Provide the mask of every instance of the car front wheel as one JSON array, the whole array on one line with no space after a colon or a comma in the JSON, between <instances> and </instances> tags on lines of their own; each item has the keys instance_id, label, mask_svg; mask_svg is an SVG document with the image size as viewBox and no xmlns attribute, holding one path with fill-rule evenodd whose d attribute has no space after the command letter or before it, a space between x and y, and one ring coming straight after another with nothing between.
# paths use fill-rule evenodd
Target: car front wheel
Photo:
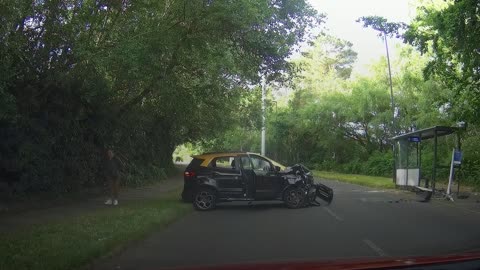
<instances>
[{"instance_id":1,"label":"car front wheel","mask_svg":"<svg viewBox=\"0 0 480 270\"><path fill-rule=\"evenodd\" d=\"M216 191L210 188L200 188L195 194L194 196L193 205L196 210L205 211L214 209L216 205Z\"/></svg>"},{"instance_id":2,"label":"car front wheel","mask_svg":"<svg viewBox=\"0 0 480 270\"><path fill-rule=\"evenodd\" d=\"M305 200L305 196L304 192L301 188L297 187L293 187L286 190L283 197L284 202L287 207L290 208L294 209L299 208L303 206Z\"/></svg>"}]
</instances>

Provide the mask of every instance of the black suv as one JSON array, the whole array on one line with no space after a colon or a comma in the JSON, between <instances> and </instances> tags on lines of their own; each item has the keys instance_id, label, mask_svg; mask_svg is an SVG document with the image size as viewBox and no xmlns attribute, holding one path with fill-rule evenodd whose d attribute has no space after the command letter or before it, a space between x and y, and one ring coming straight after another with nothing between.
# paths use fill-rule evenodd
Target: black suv
<instances>
[{"instance_id":1,"label":"black suv","mask_svg":"<svg viewBox=\"0 0 480 270\"><path fill-rule=\"evenodd\" d=\"M234 201L283 200L288 208L297 208L311 204L317 204L316 196L330 203L333 198L333 190L321 184L314 184L313 177L309 170L300 164L289 167L285 167L269 158L254 153L240 152L224 152L220 153L209 153L195 156L184 172L184 188L182 194L182 200L192 202L196 210L212 210L218 202Z\"/></svg>"}]
</instances>

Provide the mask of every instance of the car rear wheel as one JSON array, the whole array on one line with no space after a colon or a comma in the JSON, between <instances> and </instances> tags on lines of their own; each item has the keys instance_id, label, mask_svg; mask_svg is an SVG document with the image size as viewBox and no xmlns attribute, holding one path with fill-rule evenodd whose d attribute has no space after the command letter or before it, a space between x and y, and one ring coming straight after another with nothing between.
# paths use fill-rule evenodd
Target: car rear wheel
<instances>
[{"instance_id":1,"label":"car rear wheel","mask_svg":"<svg viewBox=\"0 0 480 270\"><path fill-rule=\"evenodd\" d=\"M284 192L283 200L285 204L288 208L294 209L299 208L303 206L305 200L305 196L304 192L301 188L297 187L293 187L288 189Z\"/></svg>"},{"instance_id":2,"label":"car rear wheel","mask_svg":"<svg viewBox=\"0 0 480 270\"><path fill-rule=\"evenodd\" d=\"M193 205L196 210L205 211L214 209L216 205L216 191L210 188L200 188L195 194L194 196Z\"/></svg>"}]
</instances>

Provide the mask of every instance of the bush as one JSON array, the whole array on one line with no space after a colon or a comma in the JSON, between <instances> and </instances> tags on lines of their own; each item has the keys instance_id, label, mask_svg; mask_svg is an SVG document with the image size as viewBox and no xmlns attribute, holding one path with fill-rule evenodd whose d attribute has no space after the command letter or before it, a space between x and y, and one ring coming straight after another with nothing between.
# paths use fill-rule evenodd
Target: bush
<instances>
[{"instance_id":1,"label":"bush","mask_svg":"<svg viewBox=\"0 0 480 270\"><path fill-rule=\"evenodd\" d=\"M359 159L354 159L354 160L349 162L349 163L344 164L340 167L342 172L350 174L362 174L364 173L363 169L364 165Z\"/></svg>"},{"instance_id":2,"label":"bush","mask_svg":"<svg viewBox=\"0 0 480 270\"><path fill-rule=\"evenodd\" d=\"M368 159L364 164L363 168L363 173L369 175L379 176L383 176L387 177L392 175L393 167L393 157L391 152L382 153L380 152L373 152Z\"/></svg>"},{"instance_id":3,"label":"bush","mask_svg":"<svg viewBox=\"0 0 480 270\"><path fill-rule=\"evenodd\" d=\"M326 160L321 163L314 165L314 169L315 168L319 170L326 171L334 171L339 169L339 167L337 163L333 160Z\"/></svg>"},{"instance_id":4,"label":"bush","mask_svg":"<svg viewBox=\"0 0 480 270\"><path fill-rule=\"evenodd\" d=\"M472 185L476 186L480 186L480 135L471 135L473 136L466 137L463 142L463 158L462 165L459 176L460 180Z\"/></svg>"},{"instance_id":5,"label":"bush","mask_svg":"<svg viewBox=\"0 0 480 270\"><path fill-rule=\"evenodd\" d=\"M315 169L326 171L336 171L344 173L353 174L362 174L376 176L383 176L388 177L392 175L393 165L393 158L391 152L381 153L383 152L375 152L369 156L368 160L363 161L358 158L356 158L349 162L343 164L339 164L333 161L334 160L324 161L314 166Z\"/></svg>"},{"instance_id":6,"label":"bush","mask_svg":"<svg viewBox=\"0 0 480 270\"><path fill-rule=\"evenodd\" d=\"M131 187L138 187L147 184L149 184L165 180L167 179L168 175L172 173L171 169L162 168L152 164L147 165L129 164L126 169L124 174L124 182L126 186Z\"/></svg>"}]
</instances>

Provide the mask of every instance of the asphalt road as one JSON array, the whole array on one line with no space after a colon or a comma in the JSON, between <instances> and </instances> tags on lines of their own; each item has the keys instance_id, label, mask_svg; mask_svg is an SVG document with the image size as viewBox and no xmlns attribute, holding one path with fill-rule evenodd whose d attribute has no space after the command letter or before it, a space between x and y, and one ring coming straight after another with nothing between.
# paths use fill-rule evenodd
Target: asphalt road
<instances>
[{"instance_id":1,"label":"asphalt road","mask_svg":"<svg viewBox=\"0 0 480 270\"><path fill-rule=\"evenodd\" d=\"M418 256L436 255L480 249L480 212L456 206L451 203L436 201L425 203L418 202L411 193L396 191L383 191L344 183L329 181L321 181L333 188L335 193L334 202L328 207L323 206L292 210L284 207L281 203L267 202L256 202L251 205L244 203L228 203L219 205L218 209L208 212L195 212L176 222L161 232L154 233L147 238L111 258L98 262L93 269L158 269L162 267L210 265L238 263L292 261L304 261L348 258Z\"/></svg>"}]
</instances>

